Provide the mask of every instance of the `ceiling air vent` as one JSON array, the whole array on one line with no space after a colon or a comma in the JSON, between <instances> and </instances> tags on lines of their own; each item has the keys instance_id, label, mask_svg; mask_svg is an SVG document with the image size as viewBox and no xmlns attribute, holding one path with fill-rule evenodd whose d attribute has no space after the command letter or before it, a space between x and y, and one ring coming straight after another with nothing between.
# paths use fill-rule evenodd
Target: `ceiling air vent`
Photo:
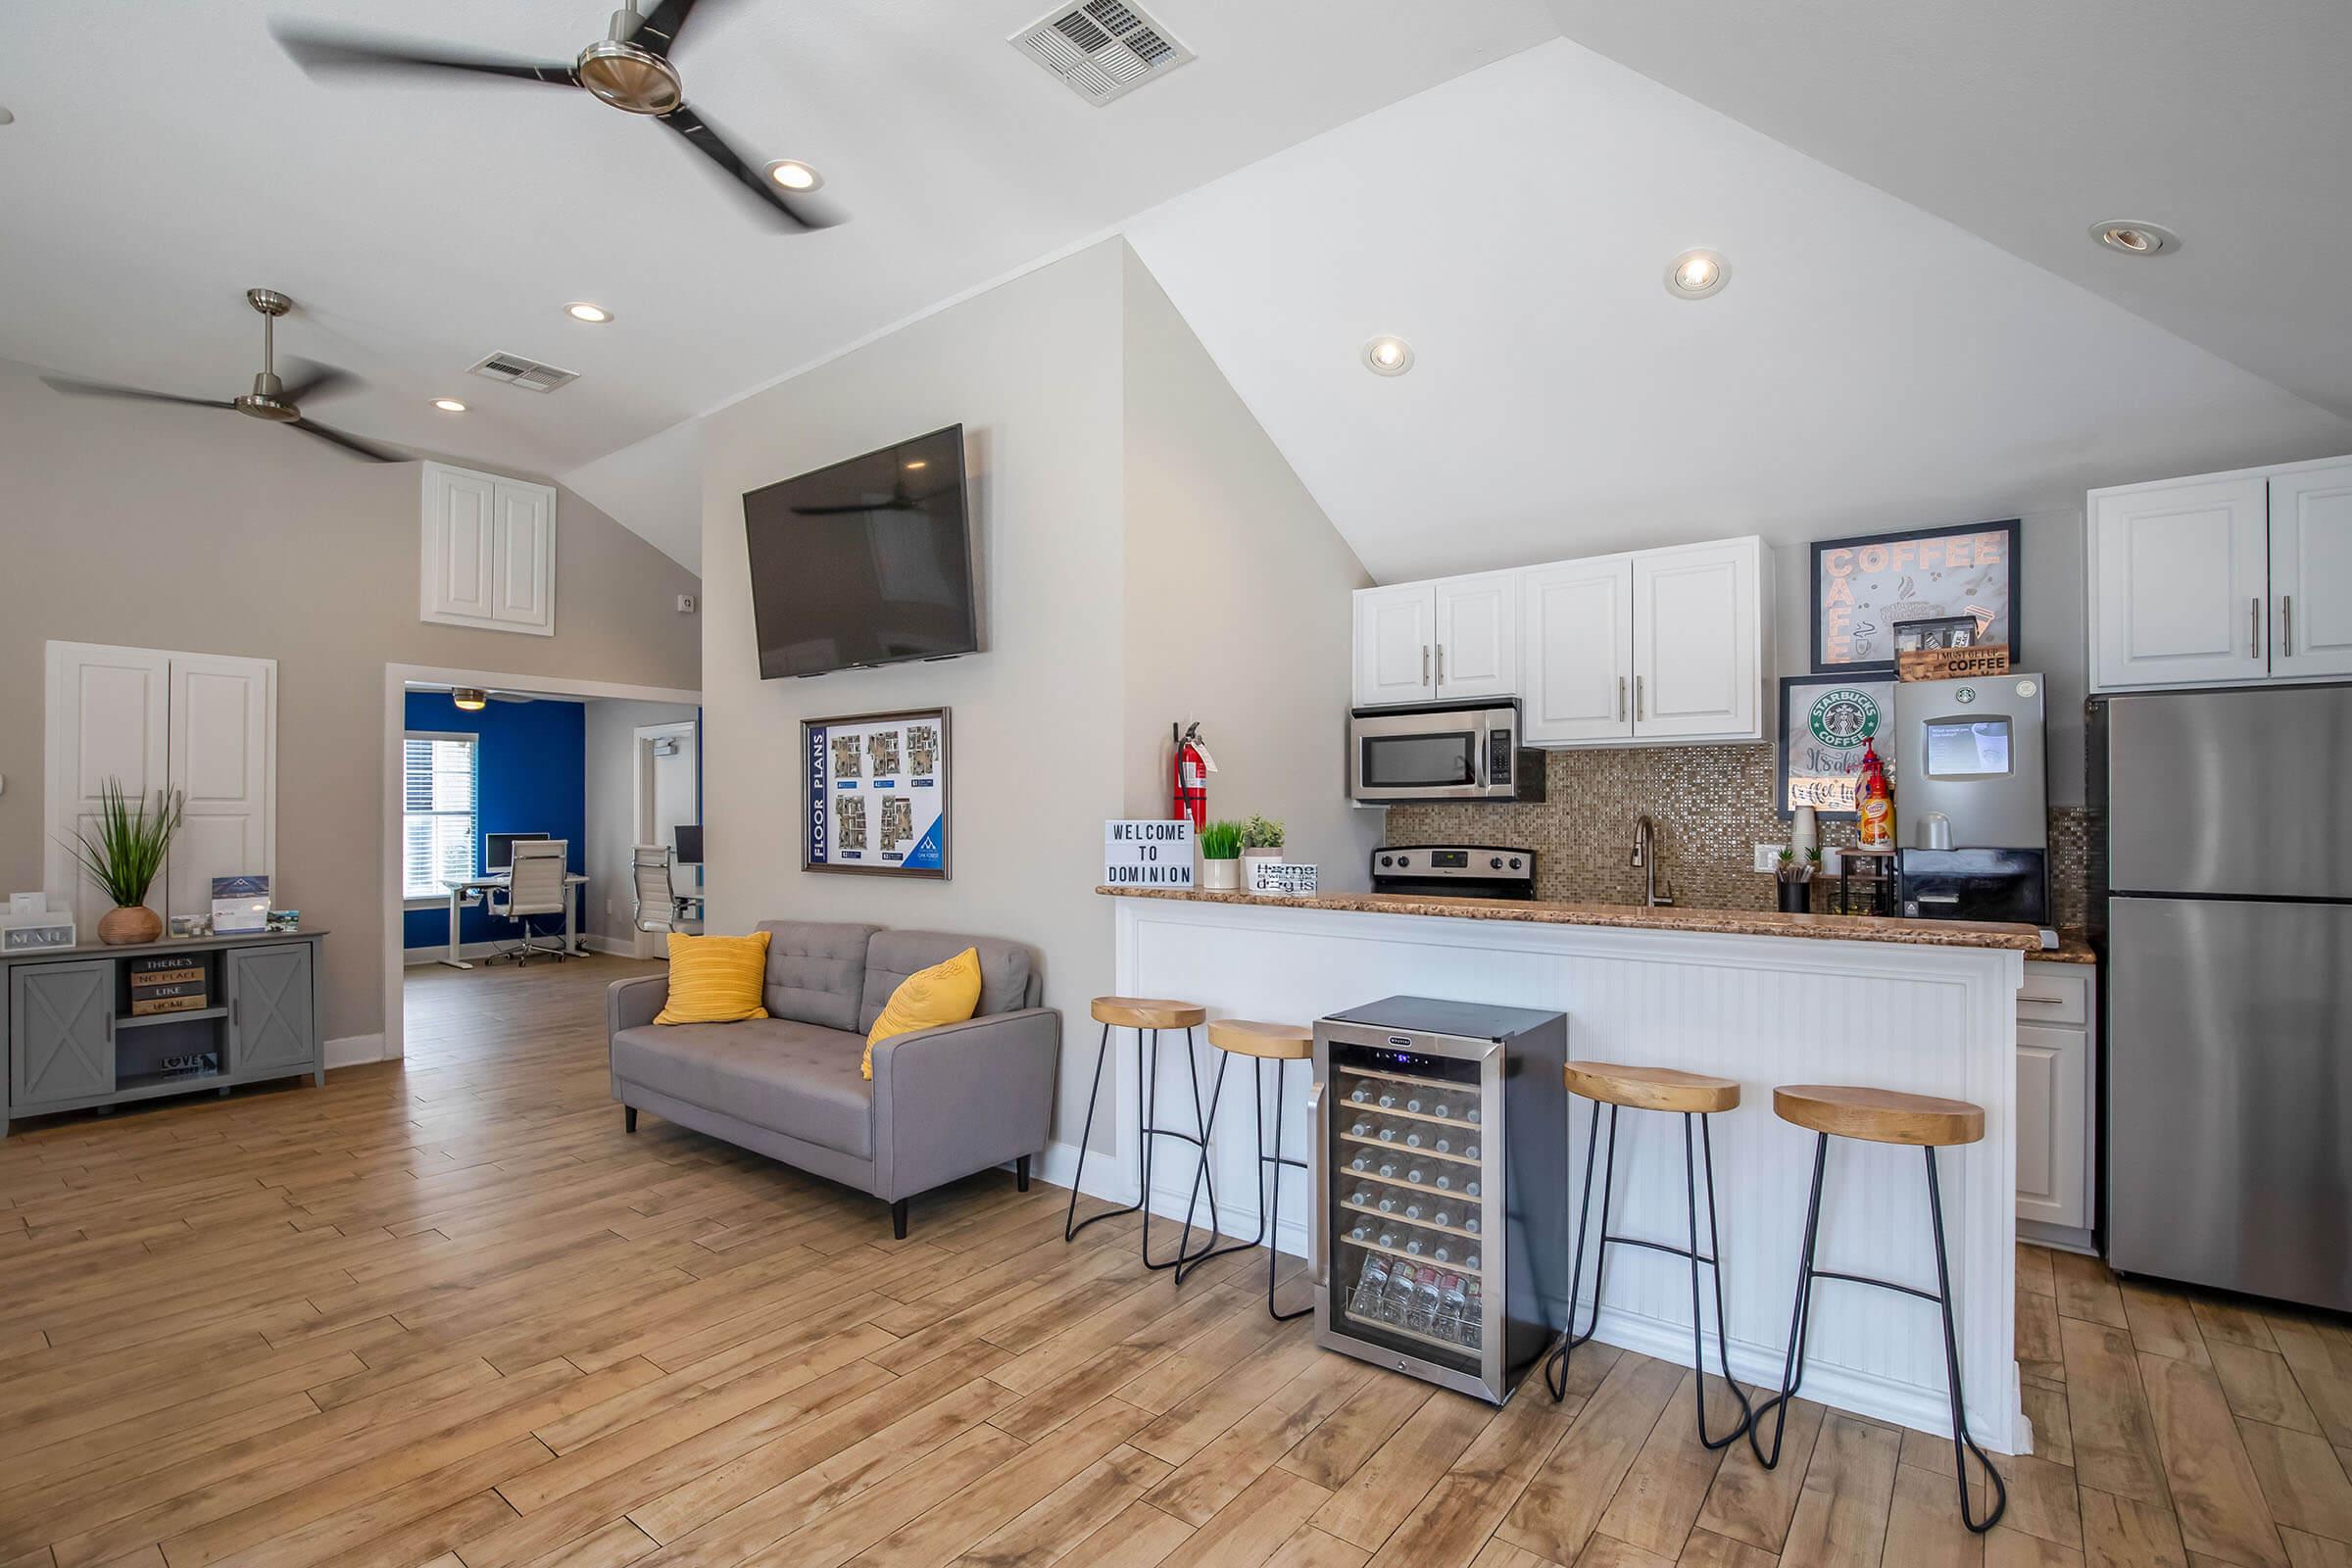
<instances>
[{"instance_id":1,"label":"ceiling air vent","mask_svg":"<svg viewBox=\"0 0 2352 1568\"><path fill-rule=\"evenodd\" d=\"M1083 99L1098 106L1111 101L1196 58L1142 7L1121 0L1085 0L1084 4L1058 9L1013 35L1008 41L1058 76Z\"/></svg>"},{"instance_id":2,"label":"ceiling air vent","mask_svg":"<svg viewBox=\"0 0 2352 1568\"><path fill-rule=\"evenodd\" d=\"M578 373L539 363L517 355L493 353L471 367L467 372L535 392L552 392L578 378Z\"/></svg>"}]
</instances>

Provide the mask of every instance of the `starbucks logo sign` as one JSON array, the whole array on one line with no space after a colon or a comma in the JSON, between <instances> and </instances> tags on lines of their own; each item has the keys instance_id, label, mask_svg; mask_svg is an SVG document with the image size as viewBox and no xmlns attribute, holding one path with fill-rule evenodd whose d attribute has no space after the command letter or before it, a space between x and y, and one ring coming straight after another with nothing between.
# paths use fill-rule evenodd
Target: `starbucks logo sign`
<instances>
[{"instance_id":1,"label":"starbucks logo sign","mask_svg":"<svg viewBox=\"0 0 2352 1568\"><path fill-rule=\"evenodd\" d=\"M1854 688L1833 688L1820 695L1811 706L1808 722L1811 734L1823 747L1843 751L1858 748L1874 737L1881 723L1881 706L1870 694Z\"/></svg>"}]
</instances>

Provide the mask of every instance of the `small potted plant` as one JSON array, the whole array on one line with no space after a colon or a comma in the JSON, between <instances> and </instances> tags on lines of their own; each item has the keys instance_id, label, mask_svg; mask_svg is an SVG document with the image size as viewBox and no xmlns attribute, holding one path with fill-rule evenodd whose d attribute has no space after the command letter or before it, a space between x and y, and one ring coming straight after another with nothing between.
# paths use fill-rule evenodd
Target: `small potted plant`
<instances>
[{"instance_id":1,"label":"small potted plant","mask_svg":"<svg viewBox=\"0 0 2352 1568\"><path fill-rule=\"evenodd\" d=\"M1808 848L1800 857L1793 848L1784 848L1780 853L1776 878L1779 909L1783 912L1804 913L1810 910L1810 884L1821 863L1820 850Z\"/></svg>"},{"instance_id":2,"label":"small potted plant","mask_svg":"<svg viewBox=\"0 0 2352 1568\"><path fill-rule=\"evenodd\" d=\"M1282 823L1254 814L1241 824L1241 886L1246 891L1255 886L1254 861L1281 862L1286 831Z\"/></svg>"},{"instance_id":3,"label":"small potted plant","mask_svg":"<svg viewBox=\"0 0 2352 1568\"><path fill-rule=\"evenodd\" d=\"M1243 832L1241 824L1223 820L1207 823L1199 836L1202 864L1201 888L1213 892L1236 892L1241 888L1240 863Z\"/></svg>"},{"instance_id":4,"label":"small potted plant","mask_svg":"<svg viewBox=\"0 0 2352 1568\"><path fill-rule=\"evenodd\" d=\"M171 843L182 821L184 798L180 793L158 791L151 811L145 800L131 805L119 778L110 777L101 785L98 810L92 828L75 830L68 849L116 906L97 923L98 940L107 945L135 945L156 942L165 930L163 918L143 904L149 889L162 870Z\"/></svg>"}]
</instances>

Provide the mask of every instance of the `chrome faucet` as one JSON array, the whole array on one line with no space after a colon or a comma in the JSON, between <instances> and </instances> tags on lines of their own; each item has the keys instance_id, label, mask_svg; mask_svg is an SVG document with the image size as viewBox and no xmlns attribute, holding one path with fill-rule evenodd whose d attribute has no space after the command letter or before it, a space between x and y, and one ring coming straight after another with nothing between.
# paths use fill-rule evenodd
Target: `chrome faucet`
<instances>
[{"instance_id":1,"label":"chrome faucet","mask_svg":"<svg viewBox=\"0 0 2352 1568\"><path fill-rule=\"evenodd\" d=\"M1637 815L1634 844L1629 864L1645 871L1645 906L1652 907L1672 906L1674 903L1669 885L1662 885L1657 868L1656 826L1650 815L1645 812Z\"/></svg>"}]
</instances>

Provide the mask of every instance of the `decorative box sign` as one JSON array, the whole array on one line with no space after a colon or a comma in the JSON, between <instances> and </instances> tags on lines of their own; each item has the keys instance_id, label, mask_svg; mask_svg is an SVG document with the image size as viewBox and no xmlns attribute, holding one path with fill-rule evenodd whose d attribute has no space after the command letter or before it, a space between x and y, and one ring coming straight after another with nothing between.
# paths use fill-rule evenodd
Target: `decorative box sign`
<instances>
[{"instance_id":1,"label":"decorative box sign","mask_svg":"<svg viewBox=\"0 0 2352 1568\"><path fill-rule=\"evenodd\" d=\"M1294 897L1311 897L1317 892L1317 869L1315 865L1259 859L1250 862L1251 878L1248 891L1260 896Z\"/></svg>"},{"instance_id":2,"label":"decorative box sign","mask_svg":"<svg viewBox=\"0 0 2352 1568\"><path fill-rule=\"evenodd\" d=\"M1105 820L1103 884L1110 887L1189 889L1193 888L1195 863L1193 824L1188 818L1168 820Z\"/></svg>"},{"instance_id":3,"label":"decorative box sign","mask_svg":"<svg viewBox=\"0 0 2352 1568\"><path fill-rule=\"evenodd\" d=\"M885 874L939 879L949 878L950 777L949 710L943 708L803 721L807 799L803 866L805 870Z\"/></svg>"},{"instance_id":4,"label":"decorative box sign","mask_svg":"<svg viewBox=\"0 0 2352 1568\"><path fill-rule=\"evenodd\" d=\"M2008 673L2011 664L2008 648L2004 644L1902 651L1897 654L1897 677L1903 682L1990 677Z\"/></svg>"},{"instance_id":5,"label":"decorative box sign","mask_svg":"<svg viewBox=\"0 0 2352 1568\"><path fill-rule=\"evenodd\" d=\"M0 952L17 953L72 949L75 944L75 926L71 914L43 912L0 917Z\"/></svg>"},{"instance_id":6,"label":"decorative box sign","mask_svg":"<svg viewBox=\"0 0 2352 1568\"><path fill-rule=\"evenodd\" d=\"M212 878L212 929L221 935L264 932L269 911L270 879L266 873Z\"/></svg>"}]
</instances>

